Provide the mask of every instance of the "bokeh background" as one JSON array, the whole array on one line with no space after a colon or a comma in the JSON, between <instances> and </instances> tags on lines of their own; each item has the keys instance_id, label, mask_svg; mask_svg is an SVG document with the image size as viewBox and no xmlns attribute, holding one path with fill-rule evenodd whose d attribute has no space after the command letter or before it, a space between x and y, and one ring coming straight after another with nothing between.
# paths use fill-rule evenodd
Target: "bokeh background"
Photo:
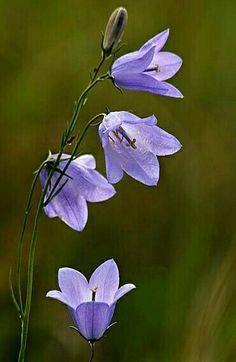
<instances>
[{"instance_id":1,"label":"bokeh background","mask_svg":"<svg viewBox=\"0 0 236 362\"><path fill-rule=\"evenodd\" d=\"M122 5L128 8L129 20L124 39L128 46L120 53L135 50L149 38L168 27L171 31L169 40L165 48L178 54L184 59L184 65L172 81L185 95L184 100L167 98L140 92L125 92L123 96L108 82L98 86L90 97L80 119L81 126L94 115L104 111L106 105L113 110L130 110L141 116L156 114L162 127L179 138L184 147L174 156L160 158L161 176L157 187L147 187L126 176L117 186L117 195L106 203L90 204L88 223L83 233L76 233L57 219L50 220L43 216L37 247L33 299L27 360L31 362L54 361L88 361L89 345L69 328L71 321L65 306L56 301L45 299L48 290L57 288L57 269L62 266L74 267L89 276L96 266L108 258L114 257L120 268L122 282L134 282L138 288L120 301L114 319L119 322L96 347L96 361L181 362L236 362L236 256L236 229L235 225L236 197L236 132L235 109L236 77L236 28L235 23L236 5L234 1L175 0L117 1L42 0L38 1L0 0L0 47L1 77L0 89L1 149L1 244L0 287L1 299L0 362L16 361L19 342L19 320L10 298L8 283L9 268L15 266L17 240L27 195L33 172L45 158L49 149L56 152L62 129L71 116L74 101L89 82L89 73L99 60L101 33L113 8ZM92 128L81 148L81 152L93 153L97 160L98 169L104 172L104 159L96 128Z\"/></svg>"}]
</instances>

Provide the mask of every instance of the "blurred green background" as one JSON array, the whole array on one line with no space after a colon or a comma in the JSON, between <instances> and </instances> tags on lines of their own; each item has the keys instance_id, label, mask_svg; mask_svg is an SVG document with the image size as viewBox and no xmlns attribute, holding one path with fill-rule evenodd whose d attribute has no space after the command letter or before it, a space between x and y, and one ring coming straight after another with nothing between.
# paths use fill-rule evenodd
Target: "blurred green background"
<instances>
[{"instance_id":1,"label":"blurred green background","mask_svg":"<svg viewBox=\"0 0 236 362\"><path fill-rule=\"evenodd\" d=\"M140 92L125 92L123 96L108 82L98 86L91 95L80 119L81 125L108 106L111 110L130 110L141 116L157 115L160 126L177 136L184 147L175 156L160 158L161 176L157 187L147 187L126 176L117 186L117 195L106 203L89 205L89 221L83 233L76 233L57 219L50 220L43 216L37 248L32 309L27 361L88 361L89 345L68 327L72 322L65 306L56 301L45 299L48 290L57 288L57 269L62 266L74 267L89 276L96 266L108 258L114 257L120 268L122 283L132 281L138 288L119 302L114 319L119 322L96 347L96 362L112 361L165 362L236 362L236 234L235 230L236 192L236 124L235 117L236 67L235 62L236 50L235 1L188 1L160 0L140 1L102 1L54 0L48 1L0 0L0 51L1 73L0 99L1 125L1 248L0 285L1 301L0 362L16 361L19 342L19 321L9 296L8 277L9 269L15 265L18 236L32 173L47 156L48 150L57 151L62 129L71 116L74 101L89 82L89 71L93 69L100 57L100 39L108 18L115 7L122 5L129 11L129 21L123 40L128 44L122 53L136 49L152 36L169 27L171 36L165 48L178 54L185 60L182 69L172 81L185 95L184 99L173 99ZM81 152L93 153L97 160L98 169L104 172L104 158L95 127L82 145Z\"/></svg>"}]
</instances>

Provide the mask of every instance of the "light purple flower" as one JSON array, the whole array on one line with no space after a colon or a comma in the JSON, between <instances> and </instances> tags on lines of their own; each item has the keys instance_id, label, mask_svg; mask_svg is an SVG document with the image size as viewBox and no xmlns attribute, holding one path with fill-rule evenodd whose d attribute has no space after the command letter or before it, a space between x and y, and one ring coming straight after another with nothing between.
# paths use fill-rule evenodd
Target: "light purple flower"
<instances>
[{"instance_id":1,"label":"light purple flower","mask_svg":"<svg viewBox=\"0 0 236 362\"><path fill-rule=\"evenodd\" d=\"M79 332L84 338L92 343L100 339L108 328L111 322L117 301L128 292L136 287L132 284L126 284L119 288L119 273L117 265L113 259L110 259L100 265L93 273L88 283L84 275L72 268L61 268L58 272L58 283L61 291L49 291L46 296L56 299L67 305L75 325L75 326Z\"/></svg>"},{"instance_id":2,"label":"light purple flower","mask_svg":"<svg viewBox=\"0 0 236 362\"><path fill-rule=\"evenodd\" d=\"M167 52L160 52L167 40L169 35L169 28L154 37L147 42L137 51L125 55L119 58L113 63L111 73L115 83L118 87L130 90L139 91L148 91L152 93L173 97L183 97L180 91L172 85L164 81L175 75L182 65L182 59L173 53Z\"/></svg>"},{"instance_id":3,"label":"light purple flower","mask_svg":"<svg viewBox=\"0 0 236 362\"><path fill-rule=\"evenodd\" d=\"M95 170L96 164L94 157L91 155L83 155L73 160L67 169L56 188L55 192L59 191L58 193L44 208L45 213L51 218L58 217L73 229L80 231L85 227L88 217L88 213L87 202L98 202L106 200L110 198L115 194L115 190L102 175ZM50 186L45 199L46 200L60 175L67 162L70 157L68 154L63 154L60 162L51 180ZM45 166L40 173L40 178L42 186L45 187L48 175L51 168L57 157L57 154L53 155L50 154Z\"/></svg>"},{"instance_id":4,"label":"light purple flower","mask_svg":"<svg viewBox=\"0 0 236 362\"><path fill-rule=\"evenodd\" d=\"M159 164L156 155L161 156L170 155L178 151L181 147L180 142L172 135L160 128L156 126L157 120L154 115L146 118L140 118L131 113L124 111L119 112L112 112L107 115L99 127L99 133L105 156L107 178L110 183L116 183L122 179L124 171L133 178L147 185L156 185L159 178Z\"/></svg>"}]
</instances>

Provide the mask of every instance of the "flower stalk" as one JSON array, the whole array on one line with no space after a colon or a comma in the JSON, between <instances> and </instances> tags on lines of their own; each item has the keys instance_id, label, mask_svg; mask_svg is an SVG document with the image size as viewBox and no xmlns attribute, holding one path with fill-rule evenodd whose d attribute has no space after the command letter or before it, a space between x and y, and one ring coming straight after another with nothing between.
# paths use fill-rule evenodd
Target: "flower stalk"
<instances>
[{"instance_id":1,"label":"flower stalk","mask_svg":"<svg viewBox=\"0 0 236 362\"><path fill-rule=\"evenodd\" d=\"M28 335L33 285L34 263L38 232L42 211L46 204L51 201L54 196L57 185L65 174L67 169L78 151L80 145L91 125L101 117L106 115L103 113L95 116L87 123L81 133L77 135L74 149L63 170L62 170L57 182L52 189L45 203L45 198L49 188L51 180L60 162L64 150L68 144L77 125L80 112L85 103L86 98L90 91L98 84L98 83L110 78L109 74L105 74L99 77L97 75L100 68L95 71L93 79L80 96L77 102L71 121L64 131L61 140L60 148L57 157L49 174L44 188L41 194L36 211L30 244L30 248L28 258L27 281L25 304L22 295L21 277L22 267L22 262L24 242L25 232L27 227L29 215L32 207L32 201L40 172L45 165L45 161L37 171L33 179L28 198L25 210L21 233L18 244L18 248L16 272L17 287L18 293L18 298L15 297L13 289L12 288L12 293L15 305L18 306L18 311L21 322L21 338L20 349L18 357L18 362L24 362ZM102 64L104 59L99 63Z\"/></svg>"}]
</instances>

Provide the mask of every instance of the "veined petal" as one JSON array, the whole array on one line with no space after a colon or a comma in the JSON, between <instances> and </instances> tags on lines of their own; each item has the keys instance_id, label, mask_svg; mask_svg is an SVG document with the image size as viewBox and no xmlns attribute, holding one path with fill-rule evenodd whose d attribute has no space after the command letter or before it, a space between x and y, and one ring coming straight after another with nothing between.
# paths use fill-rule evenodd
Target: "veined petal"
<instances>
[{"instance_id":1,"label":"veined petal","mask_svg":"<svg viewBox=\"0 0 236 362\"><path fill-rule=\"evenodd\" d=\"M91 169L95 169L96 167L96 161L93 155L85 154L87 155L82 155L77 158L74 161L73 159L73 164L77 164L80 167L85 167Z\"/></svg>"},{"instance_id":2,"label":"veined petal","mask_svg":"<svg viewBox=\"0 0 236 362\"><path fill-rule=\"evenodd\" d=\"M73 165L71 168L71 174L74 179L79 178L80 181L78 187L78 193L82 194L87 201L92 202L97 202L104 201L112 197L116 192L112 185L108 183L107 179L95 170L87 168L78 168Z\"/></svg>"},{"instance_id":3,"label":"veined petal","mask_svg":"<svg viewBox=\"0 0 236 362\"><path fill-rule=\"evenodd\" d=\"M137 287L133 284L126 284L124 285L118 289L116 293L115 294L114 298L114 302L116 302L127 293L133 289Z\"/></svg>"},{"instance_id":4,"label":"veined petal","mask_svg":"<svg viewBox=\"0 0 236 362\"><path fill-rule=\"evenodd\" d=\"M106 164L106 172L108 181L112 184L114 184L120 181L123 177L123 171L119 161L115 153L109 143L104 147L105 162Z\"/></svg>"},{"instance_id":5,"label":"veined petal","mask_svg":"<svg viewBox=\"0 0 236 362\"><path fill-rule=\"evenodd\" d=\"M157 120L155 116L153 115L148 117L142 118L141 118L137 116L132 113L125 111L118 111L116 112L112 112L107 115L104 119L104 124L106 124L110 118L111 117L113 117L114 113L119 120L120 120L120 126L122 123L135 124L145 123L146 124L153 125L157 123ZM113 129L109 129L110 132Z\"/></svg>"},{"instance_id":6,"label":"veined petal","mask_svg":"<svg viewBox=\"0 0 236 362\"><path fill-rule=\"evenodd\" d=\"M112 304L115 294L118 289L119 285L119 273L117 265L113 259L110 259L100 265L93 273L89 281L89 288L96 291L95 301L104 302L108 304Z\"/></svg>"},{"instance_id":7,"label":"veined petal","mask_svg":"<svg viewBox=\"0 0 236 362\"><path fill-rule=\"evenodd\" d=\"M165 95L168 91L162 82L157 81L156 79L147 73L140 73L138 74L132 74L125 78L120 78L116 79L116 83L119 87L130 90L135 91L149 91L153 93L162 94L160 95Z\"/></svg>"},{"instance_id":8,"label":"veined petal","mask_svg":"<svg viewBox=\"0 0 236 362\"><path fill-rule=\"evenodd\" d=\"M181 58L175 54L174 53L166 52L157 52L159 53L155 54L151 63L149 66L149 68L159 67L159 71L154 71L149 73L149 74L154 76L157 80L161 81L166 80L170 78L175 75L180 68L183 62Z\"/></svg>"},{"instance_id":9,"label":"veined petal","mask_svg":"<svg viewBox=\"0 0 236 362\"><path fill-rule=\"evenodd\" d=\"M161 50L165 44L169 36L169 29L166 29L157 35L152 38L143 45L140 49L140 51L146 51L152 47L155 46L155 52L157 52Z\"/></svg>"},{"instance_id":10,"label":"veined petal","mask_svg":"<svg viewBox=\"0 0 236 362\"><path fill-rule=\"evenodd\" d=\"M155 155L147 149L137 142L135 143L136 147L135 149L124 144L124 142L116 142L116 144L111 144L115 151L120 162L122 169L129 175L139 181L147 185L152 186L157 184L159 177L159 166L158 161ZM125 128L126 131L126 125Z\"/></svg>"},{"instance_id":11,"label":"veined petal","mask_svg":"<svg viewBox=\"0 0 236 362\"><path fill-rule=\"evenodd\" d=\"M58 185L55 190L55 194L57 191L58 193L44 208L45 213L50 217L58 217L68 225L75 230L80 231L85 227L87 221L88 215L87 205L84 196L78 193L78 187L81 179L73 179L70 173L72 169L73 161L68 168L65 175L61 179ZM48 191L45 200L49 197L51 191L60 176L60 171L56 171L53 176L51 180L51 186ZM43 188L45 185L45 174L47 174L47 170L43 169L40 174L40 178ZM66 161L62 161L60 164L62 170ZM68 155L63 155L63 157L67 157L68 160Z\"/></svg>"},{"instance_id":12,"label":"veined petal","mask_svg":"<svg viewBox=\"0 0 236 362\"><path fill-rule=\"evenodd\" d=\"M174 86L170 84L167 82L161 82L164 87L165 87L166 93L164 95L166 96L178 98L182 98L184 97L182 93Z\"/></svg>"},{"instance_id":13,"label":"veined petal","mask_svg":"<svg viewBox=\"0 0 236 362\"><path fill-rule=\"evenodd\" d=\"M134 55L130 56L128 62L127 59L129 54L128 54L117 59L113 64L111 73L114 78L116 83L117 78L129 77L129 75L135 73L139 73L143 71L148 67L151 62L154 55L155 49L155 47L151 47L151 48L144 52L138 52L130 53Z\"/></svg>"},{"instance_id":14,"label":"veined petal","mask_svg":"<svg viewBox=\"0 0 236 362\"><path fill-rule=\"evenodd\" d=\"M173 154L180 150L182 146L176 137L156 126L150 126L146 124L140 124L135 126L126 124L125 127L126 132L132 137L136 138L136 143L138 147L147 149L154 154L158 156L164 156Z\"/></svg>"},{"instance_id":15,"label":"veined petal","mask_svg":"<svg viewBox=\"0 0 236 362\"><path fill-rule=\"evenodd\" d=\"M70 303L67 298L62 292L54 290L50 291L46 294L46 297L48 297L58 300L63 303L70 306Z\"/></svg>"},{"instance_id":16,"label":"veined petal","mask_svg":"<svg viewBox=\"0 0 236 362\"><path fill-rule=\"evenodd\" d=\"M159 81L153 76L147 74L141 73L142 74L137 74L131 75L133 76L128 79L124 79L121 81L123 82L116 84L122 88L124 88L135 91L148 91L155 94L158 94L166 96L183 98L183 96L179 90L172 85L166 82L161 82Z\"/></svg>"},{"instance_id":17,"label":"veined petal","mask_svg":"<svg viewBox=\"0 0 236 362\"><path fill-rule=\"evenodd\" d=\"M60 268L58 274L58 283L63 295L65 295L68 302L67 304L72 308L76 309L78 305L84 302L91 300L91 292L89 289L87 280L82 273L74 269L65 267L67 268Z\"/></svg>"},{"instance_id":18,"label":"veined petal","mask_svg":"<svg viewBox=\"0 0 236 362\"><path fill-rule=\"evenodd\" d=\"M123 120L119 117L119 113L121 112L111 112L106 116L105 116L102 123L100 124L99 129L99 133L101 134L105 134L111 131L116 129L121 125L122 121Z\"/></svg>"},{"instance_id":19,"label":"veined petal","mask_svg":"<svg viewBox=\"0 0 236 362\"><path fill-rule=\"evenodd\" d=\"M59 193L58 195L53 198L50 202L50 207L49 203L44 209L47 215L50 217L50 215L56 215L69 226L75 230L79 231L83 230L87 222L88 216L88 211L86 201L84 197L77 194L77 190L71 187L67 184ZM75 183L72 183L74 187L77 186Z\"/></svg>"},{"instance_id":20,"label":"veined petal","mask_svg":"<svg viewBox=\"0 0 236 362\"><path fill-rule=\"evenodd\" d=\"M115 309L115 304L111 306L105 303L92 301L92 302L83 303L79 305L74 314L73 317L74 320L78 329L85 339L89 341L94 341L98 340L102 337L110 323Z\"/></svg>"}]
</instances>

